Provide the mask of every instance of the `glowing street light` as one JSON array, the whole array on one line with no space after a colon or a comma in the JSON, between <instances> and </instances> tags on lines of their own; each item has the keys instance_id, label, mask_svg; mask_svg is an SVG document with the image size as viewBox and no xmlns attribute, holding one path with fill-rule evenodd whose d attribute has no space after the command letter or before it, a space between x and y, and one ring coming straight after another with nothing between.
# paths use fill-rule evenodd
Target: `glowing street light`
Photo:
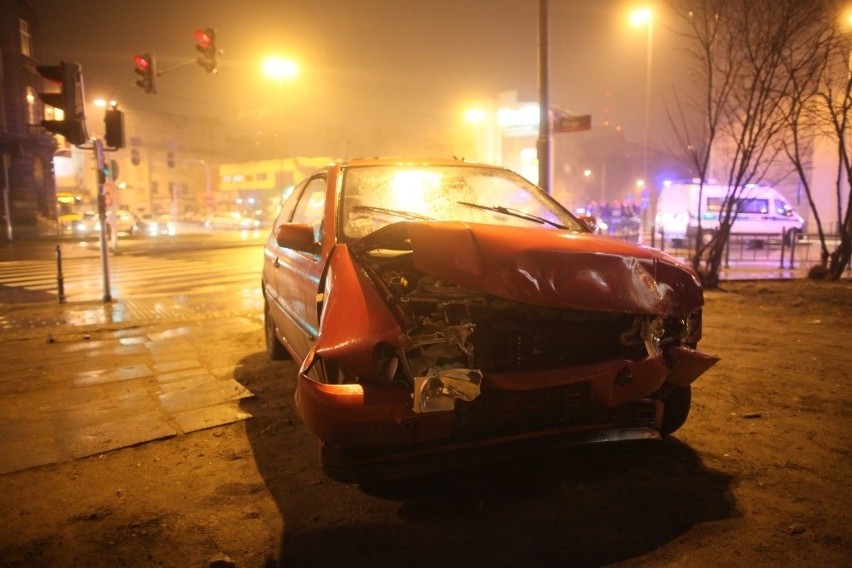
<instances>
[{"instance_id":1,"label":"glowing street light","mask_svg":"<svg viewBox=\"0 0 852 568\"><path fill-rule=\"evenodd\" d=\"M466 110L464 115L466 121L472 124L479 124L485 121L487 116L486 111L482 109L477 107Z\"/></svg>"},{"instance_id":2,"label":"glowing street light","mask_svg":"<svg viewBox=\"0 0 852 568\"><path fill-rule=\"evenodd\" d=\"M291 79L298 75L299 71L298 64L292 60L271 56L264 59L262 66L264 74L270 77L281 81Z\"/></svg>"},{"instance_id":3,"label":"glowing street light","mask_svg":"<svg viewBox=\"0 0 852 568\"><path fill-rule=\"evenodd\" d=\"M491 163L496 163L495 161L499 152L497 148L499 144L495 130L496 124L491 103L486 102L484 106L480 105L473 106L464 111L464 120L473 126L474 144L475 159Z\"/></svg>"},{"instance_id":4,"label":"glowing street light","mask_svg":"<svg viewBox=\"0 0 852 568\"><path fill-rule=\"evenodd\" d=\"M652 59L653 23L653 11L647 7L643 7L632 12L630 16L630 23L636 27L647 26L646 73L644 120L643 149L643 179L648 180L648 147L650 115L651 87Z\"/></svg>"},{"instance_id":5,"label":"glowing street light","mask_svg":"<svg viewBox=\"0 0 852 568\"><path fill-rule=\"evenodd\" d=\"M653 13L651 9L647 7L643 7L635 10L630 14L630 24L636 27L640 27L645 25L651 23L653 19Z\"/></svg>"},{"instance_id":6,"label":"glowing street light","mask_svg":"<svg viewBox=\"0 0 852 568\"><path fill-rule=\"evenodd\" d=\"M95 106L99 108L104 108L104 109L108 108L112 109L117 108L118 102L112 99L108 101L104 99L99 98L92 101Z\"/></svg>"},{"instance_id":7,"label":"glowing street light","mask_svg":"<svg viewBox=\"0 0 852 568\"><path fill-rule=\"evenodd\" d=\"M846 33L852 33L852 6L850 6L845 9L844 13L841 18L841 25ZM847 66L848 72L850 77L852 77L852 49L850 49L847 58Z\"/></svg>"},{"instance_id":8,"label":"glowing street light","mask_svg":"<svg viewBox=\"0 0 852 568\"><path fill-rule=\"evenodd\" d=\"M278 82L279 97L283 98L284 92L284 82L296 77L299 73L299 69L298 65L295 61L275 56L268 56L262 63L263 73L268 77Z\"/></svg>"}]
</instances>

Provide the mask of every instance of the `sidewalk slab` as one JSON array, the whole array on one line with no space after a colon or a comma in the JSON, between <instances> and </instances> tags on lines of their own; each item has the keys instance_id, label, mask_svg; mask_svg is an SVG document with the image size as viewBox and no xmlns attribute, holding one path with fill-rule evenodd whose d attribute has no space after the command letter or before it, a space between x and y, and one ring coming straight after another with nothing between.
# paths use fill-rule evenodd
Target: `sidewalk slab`
<instances>
[{"instance_id":1,"label":"sidewalk slab","mask_svg":"<svg viewBox=\"0 0 852 568\"><path fill-rule=\"evenodd\" d=\"M33 304L14 306L0 316L0 348L3 354L0 360L0 474L75 459L238 421L251 417L239 403L254 395L234 378L234 370L243 358L263 351L262 299L219 295L193 297L128 299L105 304Z\"/></svg>"}]
</instances>

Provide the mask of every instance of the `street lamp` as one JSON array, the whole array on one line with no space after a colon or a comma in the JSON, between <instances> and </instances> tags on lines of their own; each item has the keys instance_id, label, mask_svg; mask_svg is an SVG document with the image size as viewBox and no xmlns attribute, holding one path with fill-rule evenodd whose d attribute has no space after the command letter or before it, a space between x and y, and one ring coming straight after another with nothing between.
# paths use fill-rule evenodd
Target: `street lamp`
<instances>
[{"instance_id":1,"label":"street lamp","mask_svg":"<svg viewBox=\"0 0 852 568\"><path fill-rule=\"evenodd\" d=\"M107 101L106 99L99 99L93 99L93 104L99 108L104 108L104 109L108 108L112 109L117 108L118 104L116 100L111 100Z\"/></svg>"},{"instance_id":2,"label":"street lamp","mask_svg":"<svg viewBox=\"0 0 852 568\"><path fill-rule=\"evenodd\" d=\"M479 124L483 122L486 118L486 113L483 109L476 107L466 110L465 113L465 120L470 123L475 124Z\"/></svg>"},{"instance_id":3,"label":"street lamp","mask_svg":"<svg viewBox=\"0 0 852 568\"><path fill-rule=\"evenodd\" d=\"M298 64L294 61L273 56L269 56L263 62L263 70L266 75L278 79L289 79L295 77L299 72Z\"/></svg>"},{"instance_id":4,"label":"street lamp","mask_svg":"<svg viewBox=\"0 0 852 568\"><path fill-rule=\"evenodd\" d=\"M298 64L293 60L281 58L276 56L270 56L263 61L262 66L264 74L269 77L278 81L279 85L279 94L283 95L283 85L285 80L291 79L297 76L299 72Z\"/></svg>"},{"instance_id":5,"label":"street lamp","mask_svg":"<svg viewBox=\"0 0 852 568\"><path fill-rule=\"evenodd\" d=\"M643 179L648 181L648 154L651 94L652 55L653 27L653 11L647 7L643 7L632 12L630 16L630 21L632 25L637 27L646 26L647 34L646 61L646 75L644 117L643 150Z\"/></svg>"},{"instance_id":6,"label":"street lamp","mask_svg":"<svg viewBox=\"0 0 852 568\"><path fill-rule=\"evenodd\" d=\"M843 26L848 34L852 29L852 6L846 8L845 12L841 20ZM849 76L852 77L852 49L850 49L847 55L847 68Z\"/></svg>"}]
</instances>

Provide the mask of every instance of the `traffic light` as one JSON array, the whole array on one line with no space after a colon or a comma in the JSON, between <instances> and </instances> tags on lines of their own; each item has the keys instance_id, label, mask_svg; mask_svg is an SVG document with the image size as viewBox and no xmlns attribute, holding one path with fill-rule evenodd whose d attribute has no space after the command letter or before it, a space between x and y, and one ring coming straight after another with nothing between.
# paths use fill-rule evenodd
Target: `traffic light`
<instances>
[{"instance_id":1,"label":"traffic light","mask_svg":"<svg viewBox=\"0 0 852 568\"><path fill-rule=\"evenodd\" d=\"M105 111L104 121L105 125L105 137L106 146L112 149L118 149L123 148L125 144L124 131L124 121L123 112L115 108L110 108Z\"/></svg>"},{"instance_id":2,"label":"traffic light","mask_svg":"<svg viewBox=\"0 0 852 568\"><path fill-rule=\"evenodd\" d=\"M217 61L218 49L216 45L215 29L208 27L203 29L199 29L195 31L195 37L197 41L196 49L203 55L196 60L208 73L213 74L217 73Z\"/></svg>"},{"instance_id":3,"label":"traffic light","mask_svg":"<svg viewBox=\"0 0 852 568\"><path fill-rule=\"evenodd\" d=\"M146 94L156 94L156 79L157 75L156 66L156 62L153 54L146 52L146 53L134 55L135 71L140 77L135 83L142 88Z\"/></svg>"},{"instance_id":4,"label":"traffic light","mask_svg":"<svg viewBox=\"0 0 852 568\"><path fill-rule=\"evenodd\" d=\"M85 118L85 110L82 72L79 64L68 62L62 62L58 65L37 66L38 73L44 78L59 85L60 92L38 93L40 100L46 104L61 111L64 119L42 120L41 125L50 132L64 136L72 145L83 145L88 139Z\"/></svg>"}]
</instances>

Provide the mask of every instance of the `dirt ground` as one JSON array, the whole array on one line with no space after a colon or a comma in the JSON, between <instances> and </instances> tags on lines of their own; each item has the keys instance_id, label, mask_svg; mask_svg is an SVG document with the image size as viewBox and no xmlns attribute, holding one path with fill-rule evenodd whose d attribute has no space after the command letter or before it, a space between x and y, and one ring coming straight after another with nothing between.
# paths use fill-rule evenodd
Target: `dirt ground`
<instances>
[{"instance_id":1,"label":"dirt ground","mask_svg":"<svg viewBox=\"0 0 852 568\"><path fill-rule=\"evenodd\" d=\"M513 461L376 487L341 484L324 478L317 465L316 444L294 413L292 362L271 363L264 356L259 318L257 333L236 334L234 340L245 346L245 356L235 363L235 377L257 395L243 404L254 417L246 421L70 462L0 476L0 566L408 566L852 566L852 493L849 489L852 402L852 283L788 282L725 283L720 291L707 291L703 350L721 356L721 362L694 385L692 414L684 427L667 441L572 448Z\"/></svg>"}]
</instances>

